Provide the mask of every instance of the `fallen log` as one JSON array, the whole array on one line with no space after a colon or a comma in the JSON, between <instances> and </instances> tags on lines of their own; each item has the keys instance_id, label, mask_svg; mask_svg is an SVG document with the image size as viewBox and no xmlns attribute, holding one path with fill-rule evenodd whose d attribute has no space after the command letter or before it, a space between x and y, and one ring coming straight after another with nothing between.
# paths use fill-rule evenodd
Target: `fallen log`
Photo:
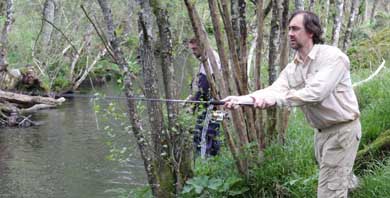
<instances>
[{"instance_id":1,"label":"fallen log","mask_svg":"<svg viewBox=\"0 0 390 198\"><path fill-rule=\"evenodd\" d=\"M56 105L54 106L61 105L65 100L66 99L62 97L58 99L56 99L48 97L36 96L32 96L21 94L10 92L8 92L0 90L0 100L3 100L8 101L13 103L31 105L37 104Z\"/></svg>"},{"instance_id":2,"label":"fallen log","mask_svg":"<svg viewBox=\"0 0 390 198\"><path fill-rule=\"evenodd\" d=\"M30 120L31 115L25 116L22 115L30 114L42 109L53 108L57 107L57 106L62 104L66 99L62 97L57 99L48 97L37 96L33 96L4 91L0 89L0 127L12 127L16 126L21 127L25 127L34 126L36 122Z\"/></svg>"}]
</instances>

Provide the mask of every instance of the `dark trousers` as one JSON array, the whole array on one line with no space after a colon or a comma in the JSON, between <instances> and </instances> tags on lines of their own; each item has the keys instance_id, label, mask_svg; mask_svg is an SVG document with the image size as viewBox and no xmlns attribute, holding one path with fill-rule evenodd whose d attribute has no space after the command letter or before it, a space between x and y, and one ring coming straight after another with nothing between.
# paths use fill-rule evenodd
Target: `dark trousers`
<instances>
[{"instance_id":1,"label":"dark trousers","mask_svg":"<svg viewBox=\"0 0 390 198\"><path fill-rule=\"evenodd\" d=\"M209 155L213 156L217 155L220 149L220 142L218 139L220 124L211 120L210 120L208 124L207 130L206 135L206 154ZM194 132L194 144L196 152L199 154L201 150L201 143L202 131L204 126L207 126L204 122L206 115L206 111L203 111L197 118L196 124Z\"/></svg>"}]
</instances>

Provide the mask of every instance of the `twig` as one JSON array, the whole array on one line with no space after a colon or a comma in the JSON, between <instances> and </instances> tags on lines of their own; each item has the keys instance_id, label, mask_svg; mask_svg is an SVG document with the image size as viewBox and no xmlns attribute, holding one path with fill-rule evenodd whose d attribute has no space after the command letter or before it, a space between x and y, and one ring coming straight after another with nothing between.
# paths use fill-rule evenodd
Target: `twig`
<instances>
[{"instance_id":1,"label":"twig","mask_svg":"<svg viewBox=\"0 0 390 198\"><path fill-rule=\"evenodd\" d=\"M101 33L99 29L98 29L96 25L90 17L85 9L83 5L80 5L80 6L87 18L93 26L96 32L100 38L102 42L107 50L107 51L113 59L117 62L116 59L117 61L117 59L113 53L110 47L109 48L109 44L108 42L105 38Z\"/></svg>"},{"instance_id":2,"label":"twig","mask_svg":"<svg viewBox=\"0 0 390 198\"><path fill-rule=\"evenodd\" d=\"M374 73L373 73L367 78L366 79L353 84L353 88L354 87L360 86L360 85L369 81L373 78L384 68L385 68L385 61L384 58L382 64L378 67Z\"/></svg>"},{"instance_id":3,"label":"twig","mask_svg":"<svg viewBox=\"0 0 390 198\"><path fill-rule=\"evenodd\" d=\"M21 127L24 122L29 121L30 123L34 123L29 119L31 116L31 115L26 116L28 117L20 116L24 118L21 122L18 123L18 126Z\"/></svg>"},{"instance_id":4,"label":"twig","mask_svg":"<svg viewBox=\"0 0 390 198\"><path fill-rule=\"evenodd\" d=\"M51 25L58 31L62 34L67 41L72 47L77 54L79 55L78 52L77 48L74 46L70 39L66 36L64 32L60 30L57 26L50 21L45 18L42 18L42 20L43 20L50 24Z\"/></svg>"}]
</instances>

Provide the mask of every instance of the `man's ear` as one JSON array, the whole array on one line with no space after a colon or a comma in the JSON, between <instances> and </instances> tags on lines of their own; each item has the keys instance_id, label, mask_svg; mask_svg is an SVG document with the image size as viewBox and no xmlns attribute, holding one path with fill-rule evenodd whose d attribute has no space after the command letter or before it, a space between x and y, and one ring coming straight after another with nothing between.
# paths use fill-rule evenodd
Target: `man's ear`
<instances>
[{"instance_id":1,"label":"man's ear","mask_svg":"<svg viewBox=\"0 0 390 198\"><path fill-rule=\"evenodd\" d=\"M314 34L315 33L309 33L309 37L312 38L313 38Z\"/></svg>"}]
</instances>

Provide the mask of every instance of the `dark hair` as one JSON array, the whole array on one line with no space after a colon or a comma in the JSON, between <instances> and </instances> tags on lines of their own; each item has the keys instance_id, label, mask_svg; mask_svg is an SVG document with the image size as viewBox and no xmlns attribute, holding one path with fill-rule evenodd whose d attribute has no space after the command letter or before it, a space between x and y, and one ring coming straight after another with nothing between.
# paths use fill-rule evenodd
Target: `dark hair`
<instances>
[{"instance_id":1,"label":"dark hair","mask_svg":"<svg viewBox=\"0 0 390 198\"><path fill-rule=\"evenodd\" d=\"M289 20L289 24L290 23L292 19L296 16L300 14L303 14L303 21L304 27L306 31L313 34L313 43L316 44L320 44L324 43L324 41L322 37L321 38L323 31L318 16L312 12L308 11L298 10L299 11L295 11L291 16Z\"/></svg>"}]
</instances>

